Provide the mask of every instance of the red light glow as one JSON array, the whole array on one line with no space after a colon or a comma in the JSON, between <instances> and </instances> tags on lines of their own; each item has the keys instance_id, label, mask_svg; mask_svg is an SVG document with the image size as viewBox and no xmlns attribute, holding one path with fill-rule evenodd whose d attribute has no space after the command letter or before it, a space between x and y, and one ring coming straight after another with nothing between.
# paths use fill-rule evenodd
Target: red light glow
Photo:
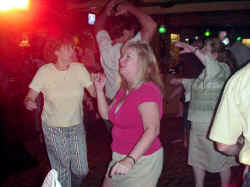
<instances>
[{"instance_id":1,"label":"red light glow","mask_svg":"<svg viewBox=\"0 0 250 187\"><path fill-rule=\"evenodd\" d=\"M27 10L29 7L29 0L0 0L0 11L7 11L15 9L20 9Z\"/></svg>"}]
</instances>

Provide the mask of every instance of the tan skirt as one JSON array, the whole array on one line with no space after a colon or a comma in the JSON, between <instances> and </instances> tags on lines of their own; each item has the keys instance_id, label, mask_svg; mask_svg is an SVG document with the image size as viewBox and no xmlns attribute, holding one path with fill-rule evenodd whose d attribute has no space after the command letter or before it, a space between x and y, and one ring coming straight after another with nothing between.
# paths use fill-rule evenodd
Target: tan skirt
<instances>
[{"instance_id":1,"label":"tan skirt","mask_svg":"<svg viewBox=\"0 0 250 187\"><path fill-rule=\"evenodd\" d=\"M214 142L208 139L209 125L209 123L196 123L192 122L192 125L190 133L189 143L188 164L194 167L200 168L213 173L217 172L221 172L233 166L239 165L238 164L234 156L228 156L224 155L216 150L215 147Z\"/></svg>"},{"instance_id":2,"label":"tan skirt","mask_svg":"<svg viewBox=\"0 0 250 187\"><path fill-rule=\"evenodd\" d=\"M163 148L162 148L157 151L151 155L143 156L139 159L137 161L133 168L129 172L128 174L124 175L113 175L111 179L111 177L109 177L110 169L117 161L119 161L125 157L126 155L119 154L115 152L113 152L112 156L112 160L109 164L108 169L106 174L106 178L115 186L113 187L130 187L128 186L135 187L156 187L157 183L162 171L163 165Z\"/></svg>"}]
</instances>

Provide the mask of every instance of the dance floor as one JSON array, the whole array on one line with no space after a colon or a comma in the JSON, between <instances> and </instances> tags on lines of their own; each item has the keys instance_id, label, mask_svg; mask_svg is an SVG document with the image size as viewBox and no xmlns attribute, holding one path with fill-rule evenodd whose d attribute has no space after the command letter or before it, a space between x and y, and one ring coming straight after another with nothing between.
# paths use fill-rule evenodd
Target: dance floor
<instances>
[{"instance_id":1,"label":"dance floor","mask_svg":"<svg viewBox=\"0 0 250 187\"><path fill-rule=\"evenodd\" d=\"M3 180L2 185L4 187L40 187L46 175L50 168L44 145L41 141L40 135L36 134L32 123L25 123L16 128L19 132L19 142L8 149L8 155L6 161L4 161L7 166L7 168L4 176L2 176ZM164 117L161 124L161 134L160 136L165 149L164 164L164 168L157 187L193 187L194 183L192 171L191 167L187 165L187 150L183 145L183 130L180 119L171 117ZM108 162L110 160L111 154L109 146L111 141L108 135L102 120L89 120L86 125L88 154L89 166L90 170L88 175L81 185L83 187L97 187L101 186ZM205 187L218 187L220 186L218 174L207 174L205 181ZM235 187L239 185L241 177L240 176L241 167L233 168L233 183Z\"/></svg>"}]
</instances>

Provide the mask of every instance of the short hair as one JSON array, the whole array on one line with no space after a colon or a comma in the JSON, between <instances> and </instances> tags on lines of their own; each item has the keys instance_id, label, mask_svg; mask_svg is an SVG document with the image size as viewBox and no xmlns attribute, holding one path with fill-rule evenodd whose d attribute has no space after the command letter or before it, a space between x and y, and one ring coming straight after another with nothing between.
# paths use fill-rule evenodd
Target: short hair
<instances>
[{"instance_id":1,"label":"short hair","mask_svg":"<svg viewBox=\"0 0 250 187\"><path fill-rule=\"evenodd\" d=\"M160 89L163 95L165 95L164 83L163 83L159 69L158 63L155 55L149 43L144 41L138 41L134 42L129 42L122 47L121 51L122 55L128 48L133 48L135 49L138 56L138 60L140 61L142 68L142 75L141 80L147 82L147 81L151 81L155 83ZM124 79L122 77L122 87L126 86Z\"/></svg>"},{"instance_id":2,"label":"short hair","mask_svg":"<svg viewBox=\"0 0 250 187\"><path fill-rule=\"evenodd\" d=\"M55 51L59 49L60 49L61 46L66 45L74 45L73 36L69 34L62 34L62 35L55 37L57 36L50 36L46 42L44 48L44 58L45 62L56 62L57 60L57 56L55 55Z\"/></svg>"},{"instance_id":3,"label":"short hair","mask_svg":"<svg viewBox=\"0 0 250 187\"><path fill-rule=\"evenodd\" d=\"M105 28L108 32L112 40L116 39L122 36L124 30L133 30L135 34L136 33L140 30L140 25L138 21L135 16L131 15L122 15L118 16L115 16L109 17L105 26Z\"/></svg>"}]
</instances>

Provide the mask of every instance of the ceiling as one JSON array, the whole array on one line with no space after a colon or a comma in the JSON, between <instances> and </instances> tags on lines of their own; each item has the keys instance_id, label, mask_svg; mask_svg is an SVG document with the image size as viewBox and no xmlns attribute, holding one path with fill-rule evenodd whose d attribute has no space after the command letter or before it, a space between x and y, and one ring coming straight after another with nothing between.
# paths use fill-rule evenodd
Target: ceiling
<instances>
[{"instance_id":1,"label":"ceiling","mask_svg":"<svg viewBox=\"0 0 250 187\"><path fill-rule=\"evenodd\" d=\"M134 3L141 9L148 14L156 16L159 24L165 24L169 26L176 27L205 27L210 25L217 26L228 24L233 25L239 27L244 27L248 29L246 29L250 34L250 0L230 0L232 1L224 0L130 0ZM86 12L90 11L94 12L98 14L109 0L64 0L67 1L67 9L70 10L80 12Z\"/></svg>"},{"instance_id":2,"label":"ceiling","mask_svg":"<svg viewBox=\"0 0 250 187\"><path fill-rule=\"evenodd\" d=\"M188 28L195 27L196 29L200 27L206 27L211 25L215 26L229 24L239 27L244 27L246 31L250 34L250 0L233 0L229 1L223 0L129 0L134 3L141 9L154 17L158 24L164 24L169 27L178 28ZM30 24L26 24L28 28L33 25L35 28L42 23L47 27L47 23L67 25L75 26L87 21L83 19L88 12L100 13L104 6L109 0L35 0L31 0L34 4L33 10L25 14L21 12L17 17L19 19L14 19L15 15L5 14L7 15L0 14L0 27L14 28L23 23L30 23L30 20L35 20ZM15 27L10 26L15 24Z\"/></svg>"},{"instance_id":3,"label":"ceiling","mask_svg":"<svg viewBox=\"0 0 250 187\"><path fill-rule=\"evenodd\" d=\"M166 14L187 13L200 12L223 11L233 11L246 10L250 10L250 0L233 0L229 1L225 0L130 0L142 9L149 14ZM99 12L108 1L109 0L66 0L68 9L82 11L86 11L90 10L94 11Z\"/></svg>"}]
</instances>

